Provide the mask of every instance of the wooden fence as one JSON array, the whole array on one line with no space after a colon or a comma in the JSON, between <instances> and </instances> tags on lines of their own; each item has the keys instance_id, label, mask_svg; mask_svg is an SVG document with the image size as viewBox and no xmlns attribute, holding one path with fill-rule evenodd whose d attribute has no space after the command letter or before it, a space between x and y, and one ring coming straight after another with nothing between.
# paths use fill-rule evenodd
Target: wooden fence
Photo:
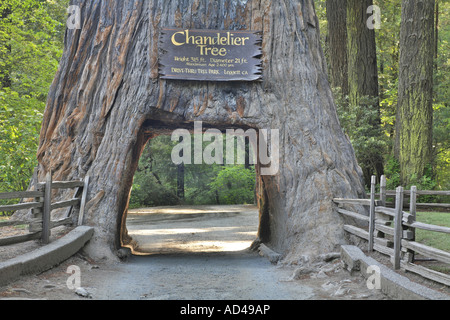
<instances>
[{"instance_id":1,"label":"wooden fence","mask_svg":"<svg viewBox=\"0 0 450 320\"><path fill-rule=\"evenodd\" d=\"M41 239L43 244L49 244L51 229L64 225L71 225L73 221L72 213L75 206L79 206L79 211L78 224L81 225L83 221L84 210L89 181L88 175L83 181L74 181L64 182L52 181L51 173L48 173L45 182L36 184L36 191L0 193L0 200L20 199L25 200L33 199L33 201L10 205L0 206L0 212L14 212L20 210L32 209L32 216L31 220L23 221L12 220L0 222L0 228L4 227L29 225L29 234L14 236L4 238L0 238L0 246L5 246L28 241ZM73 199L52 203L52 190L56 189L75 189L75 194ZM56 221L51 221L51 211L56 209L67 208L66 217Z\"/></svg>"},{"instance_id":2,"label":"wooden fence","mask_svg":"<svg viewBox=\"0 0 450 320\"><path fill-rule=\"evenodd\" d=\"M344 230L368 241L368 252L375 250L391 257L394 269L401 269L416 273L431 280L450 286L450 275L433 270L414 263L416 253L450 265L450 252L428 246L415 241L415 230L419 229L450 234L450 228L446 227L428 224L416 221L416 199L418 194L427 194L450 195L450 191L435 192L431 191L419 191L414 186L406 192L401 186L394 191L386 191L386 178L381 176L379 199L376 199L376 177L372 177L370 199L348 199L336 198L332 200L339 205L338 212L344 215L366 223L368 230L352 225L344 225ZM347 204L369 206L369 216L365 215L342 208ZM395 195L395 208L386 207L386 195ZM410 197L409 212L403 211L405 193ZM447 203L441 207L448 207Z\"/></svg>"}]
</instances>

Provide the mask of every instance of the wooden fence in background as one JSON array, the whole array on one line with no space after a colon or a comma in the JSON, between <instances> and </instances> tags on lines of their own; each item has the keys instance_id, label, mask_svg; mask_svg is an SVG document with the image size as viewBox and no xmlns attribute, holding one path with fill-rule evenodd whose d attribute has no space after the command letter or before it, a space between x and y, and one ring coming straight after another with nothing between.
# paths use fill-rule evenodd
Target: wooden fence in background
<instances>
[{"instance_id":1,"label":"wooden fence in background","mask_svg":"<svg viewBox=\"0 0 450 320\"><path fill-rule=\"evenodd\" d=\"M37 183L35 191L0 193L0 200L22 199L21 203L17 204L0 206L0 212L12 212L30 209L32 210L32 219L25 221L11 220L0 222L0 228L14 226L24 226L28 225L28 233L23 235L12 236L4 238L0 238L0 246L11 245L28 241L41 239L43 244L48 244L50 240L51 229L60 226L73 224L73 216L72 218L73 207L77 206L81 209L79 211L78 224L81 225L83 220L84 210L89 181L88 175L83 181L73 181L65 182L53 181L49 172L46 177L46 181L42 183ZM75 194L73 199L52 203L52 190L57 189L75 189ZM67 208L66 217L56 221L51 220L51 211L63 208ZM34 199L30 202L25 202L22 200L29 200Z\"/></svg>"},{"instance_id":2,"label":"wooden fence in background","mask_svg":"<svg viewBox=\"0 0 450 320\"><path fill-rule=\"evenodd\" d=\"M416 221L416 215L417 205L416 201L417 195L450 195L450 191L419 191L414 186L405 191L403 187L399 187L394 191L386 189L386 178L382 175L380 183L380 193L376 194L376 177L372 177L370 199L348 199L336 198L332 200L339 205L338 212L344 215L363 222L369 228L363 228L349 224L344 225L344 230L350 233L368 241L368 252L375 250L390 257L395 270L401 269L416 273L431 280L450 286L450 275L430 269L414 263L414 256L418 254L450 265L450 252L428 246L415 241L415 230L419 229L450 234L450 228L446 227L428 224ZM344 209L345 204L369 206L369 215L365 215ZM386 207L386 199L387 195L395 195L395 208ZM404 212L404 198L405 194L410 197L409 212ZM442 208L448 208L450 204L442 204ZM375 199L378 194L379 199Z\"/></svg>"}]
</instances>

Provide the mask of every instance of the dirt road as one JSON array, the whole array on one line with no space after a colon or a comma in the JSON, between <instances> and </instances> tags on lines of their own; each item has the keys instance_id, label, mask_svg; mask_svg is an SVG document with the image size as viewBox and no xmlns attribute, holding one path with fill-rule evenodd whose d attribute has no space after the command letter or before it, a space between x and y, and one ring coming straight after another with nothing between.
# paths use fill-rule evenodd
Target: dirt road
<instances>
[{"instance_id":1,"label":"dirt road","mask_svg":"<svg viewBox=\"0 0 450 320\"><path fill-rule=\"evenodd\" d=\"M328 262L304 260L295 265L273 265L267 259L248 249L256 236L258 220L257 208L250 206L199 206L183 208L156 208L131 211L127 223L129 233L138 244L139 254L129 257L126 262L114 263L102 261L92 261L80 255L75 256L54 269L36 276L26 277L6 287L0 289L0 299L39 299L62 300L82 299L113 300L272 300L349 299L387 299L384 295L375 289L368 289L365 281L360 276L351 276L342 267L339 259ZM84 290L78 290L78 295L73 287L76 279L80 280L80 285ZM75 273L66 273L71 270Z\"/></svg>"}]
</instances>

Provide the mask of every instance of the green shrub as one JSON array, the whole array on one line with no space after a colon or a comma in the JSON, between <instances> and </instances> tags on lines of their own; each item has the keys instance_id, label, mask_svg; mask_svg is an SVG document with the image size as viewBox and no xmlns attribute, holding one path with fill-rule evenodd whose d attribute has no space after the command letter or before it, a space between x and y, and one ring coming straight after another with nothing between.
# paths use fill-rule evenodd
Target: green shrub
<instances>
[{"instance_id":1,"label":"green shrub","mask_svg":"<svg viewBox=\"0 0 450 320\"><path fill-rule=\"evenodd\" d=\"M210 184L211 192L217 192L221 204L249 204L254 202L255 168L246 169L243 165L237 165L235 166L224 166L215 179Z\"/></svg>"}]
</instances>

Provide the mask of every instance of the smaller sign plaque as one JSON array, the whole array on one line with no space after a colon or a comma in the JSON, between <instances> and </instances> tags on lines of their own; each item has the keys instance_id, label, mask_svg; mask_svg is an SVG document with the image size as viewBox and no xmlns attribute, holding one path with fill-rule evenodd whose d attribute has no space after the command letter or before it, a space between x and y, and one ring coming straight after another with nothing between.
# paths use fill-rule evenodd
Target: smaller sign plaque
<instances>
[{"instance_id":1,"label":"smaller sign plaque","mask_svg":"<svg viewBox=\"0 0 450 320\"><path fill-rule=\"evenodd\" d=\"M262 75L261 60L262 51L261 49L262 37L260 32L248 31L191 30L187 29L166 29L161 32L160 59L160 75L162 79L194 80L203 81L253 81L261 79Z\"/></svg>"}]
</instances>

